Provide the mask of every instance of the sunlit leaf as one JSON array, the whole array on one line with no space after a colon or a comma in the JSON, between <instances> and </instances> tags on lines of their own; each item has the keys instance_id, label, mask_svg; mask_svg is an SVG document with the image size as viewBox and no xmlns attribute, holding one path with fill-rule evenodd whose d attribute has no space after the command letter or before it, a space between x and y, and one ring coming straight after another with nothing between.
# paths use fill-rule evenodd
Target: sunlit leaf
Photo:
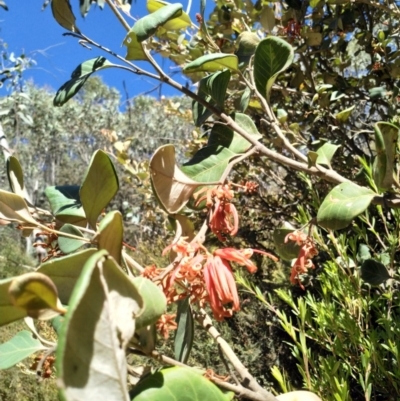
<instances>
[{"instance_id":1,"label":"sunlit leaf","mask_svg":"<svg viewBox=\"0 0 400 401\"><path fill-rule=\"evenodd\" d=\"M50 309L57 313L64 313L66 312L58 298L58 294L56 286L49 277L39 272L31 272L15 277L12 281L8 289L9 296L13 305L25 310L28 316L36 318L43 316L43 311Z\"/></svg>"},{"instance_id":2,"label":"sunlit leaf","mask_svg":"<svg viewBox=\"0 0 400 401\"><path fill-rule=\"evenodd\" d=\"M25 197L24 184L23 171L18 159L13 156L8 157L6 166L8 179L12 192L22 197Z\"/></svg>"},{"instance_id":3,"label":"sunlit leaf","mask_svg":"<svg viewBox=\"0 0 400 401\"><path fill-rule=\"evenodd\" d=\"M71 98L80 90L92 73L107 68L114 67L114 64L111 64L105 57L99 56L99 57L88 60L78 66L73 72L71 76L72 79L68 81L59 88L54 98L53 103L56 106L61 106L67 102ZM67 0L60 0L65 1Z\"/></svg>"},{"instance_id":4,"label":"sunlit leaf","mask_svg":"<svg viewBox=\"0 0 400 401\"><path fill-rule=\"evenodd\" d=\"M80 197L88 222L95 230L97 221L100 214L113 198L119 189L119 184L116 172L113 163L107 154L103 150L98 150L93 155L80 190Z\"/></svg>"},{"instance_id":5,"label":"sunlit leaf","mask_svg":"<svg viewBox=\"0 0 400 401\"><path fill-rule=\"evenodd\" d=\"M138 20L131 29L130 33L131 32L135 33L138 41L141 42L147 39L156 33L158 27L162 26L169 21L179 17L182 15L182 5L178 3L173 4L169 4L165 6L158 9L152 13Z\"/></svg>"},{"instance_id":6,"label":"sunlit leaf","mask_svg":"<svg viewBox=\"0 0 400 401\"><path fill-rule=\"evenodd\" d=\"M31 355L36 352L46 349L38 339L34 338L32 333L28 331L24 330L18 333L10 340L0 345L0 369L7 369L15 365Z\"/></svg>"},{"instance_id":7,"label":"sunlit leaf","mask_svg":"<svg viewBox=\"0 0 400 401\"><path fill-rule=\"evenodd\" d=\"M285 70L292 64L294 57L294 51L292 46L283 39L273 36L269 36L261 41L257 47L254 59L254 77L257 89L262 96L268 101L271 89L278 75Z\"/></svg>"},{"instance_id":8,"label":"sunlit leaf","mask_svg":"<svg viewBox=\"0 0 400 401\"><path fill-rule=\"evenodd\" d=\"M285 222L282 227L278 228L273 231L273 239L276 253L283 259L289 261L293 259L297 258L300 250L300 246L295 243L297 242L289 241L285 242L285 238L291 233L295 231L295 228L289 223Z\"/></svg>"},{"instance_id":9,"label":"sunlit leaf","mask_svg":"<svg viewBox=\"0 0 400 401\"><path fill-rule=\"evenodd\" d=\"M317 219L318 225L327 229L338 230L347 227L355 217L364 212L368 207L376 194L368 188L362 187L350 182L345 182L332 189L326 197L318 210Z\"/></svg>"},{"instance_id":10,"label":"sunlit leaf","mask_svg":"<svg viewBox=\"0 0 400 401\"><path fill-rule=\"evenodd\" d=\"M374 286L378 286L386 281L391 278L389 273L386 267L381 263L372 259L367 259L362 263L361 268L361 278L367 283Z\"/></svg>"},{"instance_id":11,"label":"sunlit leaf","mask_svg":"<svg viewBox=\"0 0 400 401\"><path fill-rule=\"evenodd\" d=\"M335 145L331 143L325 143L324 145L320 147L317 151L318 157L316 161L317 164L322 164L327 166L331 168L331 161L333 157L340 145Z\"/></svg>"},{"instance_id":12,"label":"sunlit leaf","mask_svg":"<svg viewBox=\"0 0 400 401\"><path fill-rule=\"evenodd\" d=\"M166 307L167 306L166 299L164 294L159 287L150 280L146 278L142 277L137 277L131 280L139 292L143 300L143 309L141 313L136 320L136 328L140 329L145 327L151 325L156 322L163 313L165 313Z\"/></svg>"},{"instance_id":13,"label":"sunlit leaf","mask_svg":"<svg viewBox=\"0 0 400 401\"><path fill-rule=\"evenodd\" d=\"M79 29L75 24L76 19L73 13L69 0L51 0L51 8L53 15L54 19L64 28L72 32L80 33Z\"/></svg>"},{"instance_id":14,"label":"sunlit leaf","mask_svg":"<svg viewBox=\"0 0 400 401\"><path fill-rule=\"evenodd\" d=\"M342 111L341 111L335 115L335 118L339 121L343 123L347 121L355 107L355 105L352 106Z\"/></svg>"},{"instance_id":15,"label":"sunlit leaf","mask_svg":"<svg viewBox=\"0 0 400 401\"><path fill-rule=\"evenodd\" d=\"M24 199L20 196L6 191L0 190L0 219L16 222L25 223L36 225L36 221L31 215L29 211L28 207Z\"/></svg>"},{"instance_id":16,"label":"sunlit leaf","mask_svg":"<svg viewBox=\"0 0 400 401\"><path fill-rule=\"evenodd\" d=\"M221 53L215 53L213 54L209 54L202 56L195 60L187 64L183 69L183 73L189 73L206 72L210 73L226 69L226 68L232 71L238 71L238 59L236 55Z\"/></svg>"},{"instance_id":17,"label":"sunlit leaf","mask_svg":"<svg viewBox=\"0 0 400 401\"><path fill-rule=\"evenodd\" d=\"M131 399L135 401L161 400L166 401L182 401L186 400L197 401L211 400L216 401L230 401L233 397L233 393L223 393L217 386L207 379L200 373L195 372L193 369L177 367L164 369L146 377L130 392Z\"/></svg>"},{"instance_id":18,"label":"sunlit leaf","mask_svg":"<svg viewBox=\"0 0 400 401\"><path fill-rule=\"evenodd\" d=\"M86 262L93 254L97 252L97 249L91 248L66 256L50 260L42 264L37 271L44 274L50 278L57 288L59 298L63 304L68 304L74 287L81 273Z\"/></svg>"},{"instance_id":19,"label":"sunlit leaf","mask_svg":"<svg viewBox=\"0 0 400 401\"><path fill-rule=\"evenodd\" d=\"M199 183L187 177L176 164L175 159L175 149L173 145L166 145L157 149L150 162L151 178L153 186L160 201L165 209L171 214L176 213L186 205L191 196L199 185Z\"/></svg>"},{"instance_id":20,"label":"sunlit leaf","mask_svg":"<svg viewBox=\"0 0 400 401\"><path fill-rule=\"evenodd\" d=\"M121 256L123 236L123 222L121 213L118 211L111 211L102 219L99 225L98 233L97 237L99 249L106 249L109 253L116 261L119 265L121 262Z\"/></svg>"},{"instance_id":21,"label":"sunlit leaf","mask_svg":"<svg viewBox=\"0 0 400 401\"><path fill-rule=\"evenodd\" d=\"M185 12L183 10L180 16L172 19L163 24L163 28L168 31L171 30L178 30L188 28L192 23L189 15ZM153 13L161 8L170 4L164 1L158 0L147 0L147 10L151 13Z\"/></svg>"},{"instance_id":22,"label":"sunlit leaf","mask_svg":"<svg viewBox=\"0 0 400 401\"><path fill-rule=\"evenodd\" d=\"M174 347L175 359L183 363L186 363L190 355L190 352L193 344L194 336L194 321L191 308L188 297L178 302L178 306L176 320L178 326L175 332Z\"/></svg>"},{"instance_id":23,"label":"sunlit leaf","mask_svg":"<svg viewBox=\"0 0 400 401\"><path fill-rule=\"evenodd\" d=\"M2 326L21 319L27 316L27 314L25 310L16 306L14 306L10 298L8 290L14 278L10 278L8 279L0 280L0 326Z\"/></svg>"},{"instance_id":24,"label":"sunlit leaf","mask_svg":"<svg viewBox=\"0 0 400 401\"><path fill-rule=\"evenodd\" d=\"M135 318L142 309L143 301L134 285L112 259L108 257L106 251L99 251L88 260L76 285L70 301L69 309L62 327L57 350L57 370L59 378L61 397L67 400L88 400L95 397L96 401L104 401L115 400L128 401L127 384L127 368L125 354L125 349L135 330Z\"/></svg>"}]
</instances>

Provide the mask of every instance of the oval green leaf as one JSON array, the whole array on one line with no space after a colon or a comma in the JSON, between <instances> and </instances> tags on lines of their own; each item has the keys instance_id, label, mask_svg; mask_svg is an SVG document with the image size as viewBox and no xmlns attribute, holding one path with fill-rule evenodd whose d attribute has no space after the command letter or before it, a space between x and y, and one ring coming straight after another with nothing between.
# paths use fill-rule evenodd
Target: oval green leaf
<instances>
[{"instance_id":1,"label":"oval green leaf","mask_svg":"<svg viewBox=\"0 0 400 401\"><path fill-rule=\"evenodd\" d=\"M71 76L72 79L68 81L59 88L53 101L54 106L61 106L67 102L71 98L80 90L91 74L102 69L114 67L114 64L110 63L105 57L99 56L99 57L88 60L78 66L73 72Z\"/></svg>"},{"instance_id":2,"label":"oval green leaf","mask_svg":"<svg viewBox=\"0 0 400 401\"><path fill-rule=\"evenodd\" d=\"M381 263L372 259L367 259L362 263L361 268L361 278L367 283L374 286L377 286L384 283L386 281L391 278L391 277L386 267Z\"/></svg>"},{"instance_id":3,"label":"oval green leaf","mask_svg":"<svg viewBox=\"0 0 400 401\"><path fill-rule=\"evenodd\" d=\"M86 243L85 241L61 236L61 234L58 238L58 244L60 249L63 253L68 254L74 252ZM63 233L69 234L84 238L82 233L76 226L69 224L64 224L59 231Z\"/></svg>"},{"instance_id":4,"label":"oval green leaf","mask_svg":"<svg viewBox=\"0 0 400 401\"><path fill-rule=\"evenodd\" d=\"M27 314L25 310L18 307L14 306L9 296L9 292L8 291L11 284L14 278L7 278L9 279L0 280L0 326L6 325L10 323L21 319L27 316Z\"/></svg>"},{"instance_id":5,"label":"oval green leaf","mask_svg":"<svg viewBox=\"0 0 400 401\"><path fill-rule=\"evenodd\" d=\"M98 150L93 154L91 161L80 189L80 198L88 221L92 228L96 229L97 220L100 214L113 198L119 189L119 184L117 175L113 163L107 154L103 150Z\"/></svg>"},{"instance_id":6,"label":"oval green leaf","mask_svg":"<svg viewBox=\"0 0 400 401\"><path fill-rule=\"evenodd\" d=\"M0 190L0 219L4 219L4 220L22 223L26 223L36 225L36 221L32 216L24 199L20 196L6 191Z\"/></svg>"},{"instance_id":7,"label":"oval green leaf","mask_svg":"<svg viewBox=\"0 0 400 401\"><path fill-rule=\"evenodd\" d=\"M233 393L224 393L213 383L192 369L177 367L164 369L146 377L136 386L130 394L131 400L138 401L158 400L169 401L184 401L188 400L195 401L203 401L207 400L218 401L227 401L233 398Z\"/></svg>"},{"instance_id":8,"label":"oval green leaf","mask_svg":"<svg viewBox=\"0 0 400 401\"><path fill-rule=\"evenodd\" d=\"M186 363L190 355L190 352L193 344L194 336L194 321L191 306L188 297L183 300L179 300L178 304L176 320L177 324L177 329L175 332L174 345L174 349L175 359L183 363Z\"/></svg>"},{"instance_id":9,"label":"oval green leaf","mask_svg":"<svg viewBox=\"0 0 400 401\"><path fill-rule=\"evenodd\" d=\"M24 330L16 334L12 339L7 342L0 345L0 369L7 369L15 365L36 352L46 349L38 339L34 338L32 333L28 331Z\"/></svg>"},{"instance_id":10,"label":"oval green leaf","mask_svg":"<svg viewBox=\"0 0 400 401\"><path fill-rule=\"evenodd\" d=\"M118 211L112 211L107 214L101 221L99 225L99 231L97 237L99 249L105 249L116 261L119 265L121 262L121 256L123 236L123 221L121 213Z\"/></svg>"},{"instance_id":11,"label":"oval green leaf","mask_svg":"<svg viewBox=\"0 0 400 401\"><path fill-rule=\"evenodd\" d=\"M214 54L209 54L202 56L195 60L187 64L183 69L183 73L189 73L206 72L210 73L226 69L226 68L234 72L238 71L238 59L236 55L221 53L216 53Z\"/></svg>"},{"instance_id":12,"label":"oval green leaf","mask_svg":"<svg viewBox=\"0 0 400 401\"><path fill-rule=\"evenodd\" d=\"M191 20L188 14L182 11L181 15L168 21L163 24L163 28L168 31L173 30L179 30L184 29L188 27L192 24ZM147 9L151 14L158 10L170 4L164 1L158 0L147 0Z\"/></svg>"},{"instance_id":13,"label":"oval green leaf","mask_svg":"<svg viewBox=\"0 0 400 401\"><path fill-rule=\"evenodd\" d=\"M333 157L340 145L335 145L331 143L326 143L320 147L317 151L318 157L316 161L317 164L322 164L327 166L331 169L331 161Z\"/></svg>"},{"instance_id":14,"label":"oval green leaf","mask_svg":"<svg viewBox=\"0 0 400 401\"><path fill-rule=\"evenodd\" d=\"M54 19L64 28L72 32L81 33L75 23L76 19L73 13L69 0L51 0L51 8Z\"/></svg>"},{"instance_id":15,"label":"oval green leaf","mask_svg":"<svg viewBox=\"0 0 400 401\"><path fill-rule=\"evenodd\" d=\"M294 51L292 46L283 39L273 36L269 36L260 42L257 47L254 60L254 77L256 86L259 93L268 101L271 89L279 73L283 72L285 70L292 64L294 57Z\"/></svg>"},{"instance_id":16,"label":"oval green leaf","mask_svg":"<svg viewBox=\"0 0 400 401\"><path fill-rule=\"evenodd\" d=\"M318 225L327 229L338 230L347 227L355 217L364 212L368 208L373 198L377 195L372 190L362 187L350 182L345 182L335 187L326 197L318 210L317 219Z\"/></svg>"}]
</instances>

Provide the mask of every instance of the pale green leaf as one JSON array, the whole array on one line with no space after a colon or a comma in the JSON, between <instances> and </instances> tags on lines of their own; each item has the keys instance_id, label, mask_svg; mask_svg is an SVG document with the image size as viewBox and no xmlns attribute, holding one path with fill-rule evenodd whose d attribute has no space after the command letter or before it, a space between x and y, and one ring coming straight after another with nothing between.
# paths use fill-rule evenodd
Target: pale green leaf
<instances>
[{"instance_id":1,"label":"pale green leaf","mask_svg":"<svg viewBox=\"0 0 400 401\"><path fill-rule=\"evenodd\" d=\"M317 164L322 164L327 166L331 168L331 161L333 157L340 145L335 145L331 143L325 143L324 145L320 147L317 151L318 157L316 161Z\"/></svg>"},{"instance_id":2,"label":"pale green leaf","mask_svg":"<svg viewBox=\"0 0 400 401\"><path fill-rule=\"evenodd\" d=\"M189 73L206 72L210 73L226 69L226 68L234 72L238 71L238 59L236 55L221 53L215 53L213 54L209 54L202 56L195 60L187 64L183 69L183 73Z\"/></svg>"}]
</instances>

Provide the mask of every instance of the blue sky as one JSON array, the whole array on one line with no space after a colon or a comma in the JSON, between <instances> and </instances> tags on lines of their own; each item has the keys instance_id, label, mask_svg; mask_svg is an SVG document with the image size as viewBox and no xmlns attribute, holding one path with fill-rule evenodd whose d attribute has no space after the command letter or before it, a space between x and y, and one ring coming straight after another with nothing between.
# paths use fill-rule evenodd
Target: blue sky
<instances>
[{"instance_id":1,"label":"blue sky","mask_svg":"<svg viewBox=\"0 0 400 401\"><path fill-rule=\"evenodd\" d=\"M45 85L56 91L69 78L73 70L83 61L102 55L107 56L106 54L96 49L88 50L81 46L75 38L62 36L65 30L54 21L49 5L45 10L41 11L43 0L5 0L10 10L6 11L0 8L0 36L8 45L9 51L19 55L23 52L36 60L37 65L25 73L25 77L33 79L35 83L41 86ZM78 0L70 0L77 19L76 23L80 30L87 36L122 55L125 55L125 48L121 46L126 33L107 6L102 10L94 5L85 19L80 16ZM158 83L149 79L133 75L120 70L109 69L98 73L106 84L117 88L122 94L124 79L130 97L143 93L153 88ZM136 18L147 14L145 0L138 0L132 6L131 15ZM168 95L176 94L173 90L164 85L162 89L162 95ZM181 2L186 10L188 0L181 0ZM166 61L165 67L169 68L174 67ZM200 10L192 8L191 15ZM195 1L193 5L197 8L199 2ZM185 82L187 78L181 77L180 81ZM1 89L0 94L4 94L5 89Z\"/></svg>"}]
</instances>

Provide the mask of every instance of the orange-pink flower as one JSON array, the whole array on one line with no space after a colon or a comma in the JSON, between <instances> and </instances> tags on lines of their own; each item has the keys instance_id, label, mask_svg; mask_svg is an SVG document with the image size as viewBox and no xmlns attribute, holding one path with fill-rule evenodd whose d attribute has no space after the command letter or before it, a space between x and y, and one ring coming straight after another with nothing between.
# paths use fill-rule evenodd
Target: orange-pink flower
<instances>
[{"instance_id":1,"label":"orange-pink flower","mask_svg":"<svg viewBox=\"0 0 400 401\"><path fill-rule=\"evenodd\" d=\"M218 256L209 255L205 264L203 273L206 286L210 301L210 305L215 318L220 321L225 317L229 317L232 316L233 312L240 309L239 300L235 280L229 262Z\"/></svg>"},{"instance_id":2,"label":"orange-pink flower","mask_svg":"<svg viewBox=\"0 0 400 401\"><path fill-rule=\"evenodd\" d=\"M251 273L256 273L257 269L256 265L249 259L253 256L253 253L259 253L269 257L270 258L275 261L279 261L275 256L263 251L258 250L249 248L240 250L233 248L225 248L223 249L218 249L214 251L214 255L218 256L229 261L235 262L242 266L246 266L247 270Z\"/></svg>"}]
</instances>

